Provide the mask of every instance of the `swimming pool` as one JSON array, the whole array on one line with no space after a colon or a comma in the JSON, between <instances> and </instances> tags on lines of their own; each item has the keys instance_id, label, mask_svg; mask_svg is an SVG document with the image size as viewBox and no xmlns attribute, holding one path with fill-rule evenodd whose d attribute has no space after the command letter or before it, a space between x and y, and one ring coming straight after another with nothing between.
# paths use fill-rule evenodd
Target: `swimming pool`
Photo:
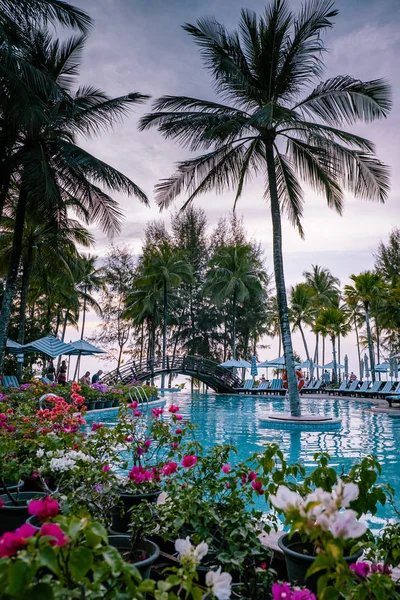
<instances>
[{"instance_id":1,"label":"swimming pool","mask_svg":"<svg viewBox=\"0 0 400 600\"><path fill-rule=\"evenodd\" d=\"M301 462L309 471L315 467L313 456L315 452L326 452L330 454L332 466L339 472L348 471L351 465L367 454L376 454L382 467L381 481L388 483L396 490L396 497L400 498L400 419L391 418L385 414L373 413L367 410L368 404L330 397L322 398L303 397L301 401L303 413L328 414L342 419L342 428L336 431L323 432L307 431L287 431L271 429L262 421L262 417L272 412L289 411L289 405L287 399L270 397L226 395L170 393L165 396L166 408L171 404L180 405L180 412L184 417L199 425L199 429L195 431L196 438L207 448L216 444L233 443L238 449L237 461L244 460L263 447L266 443L273 442L278 444L289 462ZM93 421L100 421L111 426L117 421L117 410L90 412L86 418L89 426ZM394 514L390 506L378 508L378 513L369 519L370 528L381 529L385 519L392 518ZM169 414L166 410L165 418L169 418Z\"/></svg>"}]
</instances>

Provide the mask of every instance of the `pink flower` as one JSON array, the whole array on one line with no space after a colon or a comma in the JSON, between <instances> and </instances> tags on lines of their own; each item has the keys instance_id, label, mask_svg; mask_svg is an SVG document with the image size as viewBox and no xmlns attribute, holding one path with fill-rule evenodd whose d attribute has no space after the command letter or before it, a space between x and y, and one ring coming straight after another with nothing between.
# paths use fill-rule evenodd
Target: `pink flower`
<instances>
[{"instance_id":1,"label":"pink flower","mask_svg":"<svg viewBox=\"0 0 400 600\"><path fill-rule=\"evenodd\" d=\"M133 440L133 437L131 436L126 436L125 439L125 441L130 442L134 441Z\"/></svg>"},{"instance_id":2,"label":"pink flower","mask_svg":"<svg viewBox=\"0 0 400 600\"><path fill-rule=\"evenodd\" d=\"M359 563L355 563L351 564L349 568L360 577L364 578L368 576L371 571L370 566L368 563L364 562L357 562Z\"/></svg>"},{"instance_id":3,"label":"pink flower","mask_svg":"<svg viewBox=\"0 0 400 600\"><path fill-rule=\"evenodd\" d=\"M241 480L242 484L246 484L247 482L247 478L244 474L241 478Z\"/></svg>"},{"instance_id":4,"label":"pink flower","mask_svg":"<svg viewBox=\"0 0 400 600\"><path fill-rule=\"evenodd\" d=\"M288 583L284 582L283 584L275 583L272 586L272 599L275 600L292 600L292 596L290 587Z\"/></svg>"},{"instance_id":5,"label":"pink flower","mask_svg":"<svg viewBox=\"0 0 400 600\"><path fill-rule=\"evenodd\" d=\"M222 471L226 474L231 470L231 466L230 464L226 464L222 466Z\"/></svg>"},{"instance_id":6,"label":"pink flower","mask_svg":"<svg viewBox=\"0 0 400 600\"><path fill-rule=\"evenodd\" d=\"M137 409L138 405L138 402L137 401L133 401L129 406L134 410Z\"/></svg>"},{"instance_id":7,"label":"pink flower","mask_svg":"<svg viewBox=\"0 0 400 600\"><path fill-rule=\"evenodd\" d=\"M39 473L36 471L35 470L32 474L32 477L36 479L39 478Z\"/></svg>"},{"instance_id":8,"label":"pink flower","mask_svg":"<svg viewBox=\"0 0 400 600\"><path fill-rule=\"evenodd\" d=\"M0 509L3 508L4 504L5 504L4 500L0 498Z\"/></svg>"},{"instance_id":9,"label":"pink flower","mask_svg":"<svg viewBox=\"0 0 400 600\"><path fill-rule=\"evenodd\" d=\"M153 480L153 473L149 471L147 471L144 467L140 466L133 466L131 470L128 474L128 478L134 482L134 483L139 484L149 481Z\"/></svg>"},{"instance_id":10,"label":"pink flower","mask_svg":"<svg viewBox=\"0 0 400 600\"><path fill-rule=\"evenodd\" d=\"M179 443L177 442L173 442L172 444L171 442L171 447L175 449L179 447Z\"/></svg>"},{"instance_id":11,"label":"pink flower","mask_svg":"<svg viewBox=\"0 0 400 600\"><path fill-rule=\"evenodd\" d=\"M181 463L184 468L189 468L193 466L197 463L197 457L193 455L188 455L183 458L182 463Z\"/></svg>"},{"instance_id":12,"label":"pink flower","mask_svg":"<svg viewBox=\"0 0 400 600\"><path fill-rule=\"evenodd\" d=\"M178 466L176 462L170 462L168 463L162 467L161 472L162 470L163 474L167 476L172 474L176 472Z\"/></svg>"},{"instance_id":13,"label":"pink flower","mask_svg":"<svg viewBox=\"0 0 400 600\"><path fill-rule=\"evenodd\" d=\"M36 516L41 520L45 520L51 517L56 516L59 512L59 503L55 500L49 496L38 500L33 500L29 503L28 508L28 514Z\"/></svg>"},{"instance_id":14,"label":"pink flower","mask_svg":"<svg viewBox=\"0 0 400 600\"><path fill-rule=\"evenodd\" d=\"M160 415L164 413L164 409L160 408L154 408L150 410L152 410L152 413L155 418L159 418Z\"/></svg>"},{"instance_id":15,"label":"pink flower","mask_svg":"<svg viewBox=\"0 0 400 600\"><path fill-rule=\"evenodd\" d=\"M180 421L184 418L183 417L182 415L175 414L177 415L174 415L176 420Z\"/></svg>"},{"instance_id":16,"label":"pink flower","mask_svg":"<svg viewBox=\"0 0 400 600\"><path fill-rule=\"evenodd\" d=\"M40 530L40 536L48 536L53 539L49 540L50 545L55 546L62 546L69 542L70 540L61 529L58 524L44 523Z\"/></svg>"},{"instance_id":17,"label":"pink flower","mask_svg":"<svg viewBox=\"0 0 400 600\"><path fill-rule=\"evenodd\" d=\"M149 439L145 441L144 444L148 449L152 443L153 442Z\"/></svg>"},{"instance_id":18,"label":"pink flower","mask_svg":"<svg viewBox=\"0 0 400 600\"><path fill-rule=\"evenodd\" d=\"M316 600L316 597L313 592L305 588L299 590L293 591L291 598L291 600Z\"/></svg>"},{"instance_id":19,"label":"pink flower","mask_svg":"<svg viewBox=\"0 0 400 600\"><path fill-rule=\"evenodd\" d=\"M171 405L168 410L169 412L174 413L175 413L179 411L179 407L175 405Z\"/></svg>"},{"instance_id":20,"label":"pink flower","mask_svg":"<svg viewBox=\"0 0 400 600\"><path fill-rule=\"evenodd\" d=\"M101 423L93 423L92 426L92 431L96 431L98 429L103 428L103 424Z\"/></svg>"},{"instance_id":21,"label":"pink flower","mask_svg":"<svg viewBox=\"0 0 400 600\"><path fill-rule=\"evenodd\" d=\"M135 410L133 414L135 415L133 416L139 417L141 415L141 411Z\"/></svg>"},{"instance_id":22,"label":"pink flower","mask_svg":"<svg viewBox=\"0 0 400 600\"><path fill-rule=\"evenodd\" d=\"M21 549L26 545L26 540L35 535L36 531L34 527L29 524L25 523L19 528L14 531L16 532L8 532L4 533L0 540L0 558L6 557L10 557L14 555Z\"/></svg>"},{"instance_id":23,"label":"pink flower","mask_svg":"<svg viewBox=\"0 0 400 600\"><path fill-rule=\"evenodd\" d=\"M140 447L137 447L135 451L138 456L142 456L144 454L144 450Z\"/></svg>"},{"instance_id":24,"label":"pink flower","mask_svg":"<svg viewBox=\"0 0 400 600\"><path fill-rule=\"evenodd\" d=\"M109 469L111 468L110 465L106 464L104 464L102 468L102 470L105 474L106 473L111 470Z\"/></svg>"},{"instance_id":25,"label":"pink flower","mask_svg":"<svg viewBox=\"0 0 400 600\"><path fill-rule=\"evenodd\" d=\"M262 487L262 482L260 481L253 481L252 484L253 489L257 492L256 493L260 494L260 495L264 493L264 491Z\"/></svg>"},{"instance_id":26,"label":"pink flower","mask_svg":"<svg viewBox=\"0 0 400 600\"><path fill-rule=\"evenodd\" d=\"M182 434L182 429L178 428L175 433L178 435Z\"/></svg>"},{"instance_id":27,"label":"pink flower","mask_svg":"<svg viewBox=\"0 0 400 600\"><path fill-rule=\"evenodd\" d=\"M259 568L263 570L266 570L267 568L267 563L268 562L264 561L260 563Z\"/></svg>"},{"instance_id":28,"label":"pink flower","mask_svg":"<svg viewBox=\"0 0 400 600\"><path fill-rule=\"evenodd\" d=\"M256 473L253 471L251 471L248 475L248 481L251 482L249 481L254 481L257 477L257 473Z\"/></svg>"}]
</instances>

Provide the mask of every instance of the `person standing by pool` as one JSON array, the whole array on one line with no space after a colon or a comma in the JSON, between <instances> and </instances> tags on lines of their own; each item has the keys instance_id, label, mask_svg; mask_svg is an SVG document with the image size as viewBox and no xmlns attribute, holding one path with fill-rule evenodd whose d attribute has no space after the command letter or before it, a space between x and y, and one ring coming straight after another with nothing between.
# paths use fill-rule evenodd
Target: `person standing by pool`
<instances>
[{"instance_id":1,"label":"person standing by pool","mask_svg":"<svg viewBox=\"0 0 400 600\"><path fill-rule=\"evenodd\" d=\"M88 371L81 377L80 382L80 383L88 385L90 384L90 372Z\"/></svg>"},{"instance_id":2,"label":"person standing by pool","mask_svg":"<svg viewBox=\"0 0 400 600\"><path fill-rule=\"evenodd\" d=\"M95 383L97 383L99 381L100 377L103 373L102 369L101 371L100 369L98 372L93 375L92 380L92 384Z\"/></svg>"},{"instance_id":3,"label":"person standing by pool","mask_svg":"<svg viewBox=\"0 0 400 600\"><path fill-rule=\"evenodd\" d=\"M55 378L55 369L54 364L52 359L51 358L48 362L46 373L46 376L49 381L54 382Z\"/></svg>"},{"instance_id":4,"label":"person standing by pool","mask_svg":"<svg viewBox=\"0 0 400 600\"><path fill-rule=\"evenodd\" d=\"M65 386L66 385L67 373L67 365L65 360L64 359L61 363L57 376L57 380L58 384Z\"/></svg>"},{"instance_id":5,"label":"person standing by pool","mask_svg":"<svg viewBox=\"0 0 400 600\"><path fill-rule=\"evenodd\" d=\"M357 376L353 373L355 372L351 372L349 378L350 382L353 382L357 380Z\"/></svg>"},{"instance_id":6,"label":"person standing by pool","mask_svg":"<svg viewBox=\"0 0 400 600\"><path fill-rule=\"evenodd\" d=\"M323 382L325 386L328 386L330 383L330 376L327 370L325 370L322 376Z\"/></svg>"}]
</instances>

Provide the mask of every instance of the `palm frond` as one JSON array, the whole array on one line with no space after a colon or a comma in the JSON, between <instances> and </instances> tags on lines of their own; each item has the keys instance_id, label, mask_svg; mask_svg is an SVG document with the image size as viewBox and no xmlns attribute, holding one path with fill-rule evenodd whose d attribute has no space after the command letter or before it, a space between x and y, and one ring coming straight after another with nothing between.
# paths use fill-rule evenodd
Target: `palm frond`
<instances>
[{"instance_id":1,"label":"palm frond","mask_svg":"<svg viewBox=\"0 0 400 600\"><path fill-rule=\"evenodd\" d=\"M338 76L319 84L307 97L296 105L293 109L299 109L306 114L317 117L334 126L340 125L344 123L352 124L358 120L369 122L375 119L386 117L392 106L390 85L384 79L379 79L363 82L348 76Z\"/></svg>"},{"instance_id":2,"label":"palm frond","mask_svg":"<svg viewBox=\"0 0 400 600\"><path fill-rule=\"evenodd\" d=\"M304 238L304 231L301 223L301 219L303 215L303 193L300 185L296 177L294 166L287 157L280 153L275 146L275 159L276 179L278 196L281 206L287 214L290 222L296 227L301 237Z\"/></svg>"},{"instance_id":3,"label":"palm frond","mask_svg":"<svg viewBox=\"0 0 400 600\"><path fill-rule=\"evenodd\" d=\"M83 32L88 31L91 27L92 21L88 14L80 9L62 0L17 0L0 0L0 13L3 19L7 18L20 22L29 19L41 23L50 21L54 24L59 23L67 27L77 28Z\"/></svg>"}]
</instances>

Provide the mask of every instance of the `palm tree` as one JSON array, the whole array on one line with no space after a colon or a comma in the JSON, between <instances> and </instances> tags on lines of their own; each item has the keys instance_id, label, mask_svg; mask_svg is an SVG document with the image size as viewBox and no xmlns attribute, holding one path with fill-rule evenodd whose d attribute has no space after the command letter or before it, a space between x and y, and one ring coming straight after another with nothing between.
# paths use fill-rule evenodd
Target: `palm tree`
<instances>
[{"instance_id":1,"label":"palm tree","mask_svg":"<svg viewBox=\"0 0 400 600\"><path fill-rule=\"evenodd\" d=\"M370 364L372 380L375 381L375 360L373 340L372 338L370 320L370 311L371 305L378 300L383 293L385 286L382 277L379 273L369 271L365 271L357 275L351 275L350 278L354 284L353 286L349 285L345 285L345 294L352 297L353 299L357 298L363 305L366 325Z\"/></svg>"},{"instance_id":2,"label":"palm tree","mask_svg":"<svg viewBox=\"0 0 400 600\"><path fill-rule=\"evenodd\" d=\"M152 248L150 252L143 257L141 280L138 284L138 287L142 287L147 284L151 288L162 289L163 321L163 342L162 346L163 364L163 368L165 365L165 359L167 351L167 329L169 305L169 296L172 290L176 289L184 282L188 283L192 281L192 268L183 257L182 253L174 249L168 241L164 241L157 247ZM164 387L165 378L163 373L161 387Z\"/></svg>"},{"instance_id":3,"label":"palm tree","mask_svg":"<svg viewBox=\"0 0 400 600\"><path fill-rule=\"evenodd\" d=\"M332 344L332 350L334 367L333 372L333 380L335 384L337 381L337 364L336 341L339 336L346 336L351 329L351 328L346 315L343 311L337 308L328 308L322 310L316 321L315 327L322 335L330 337Z\"/></svg>"},{"instance_id":4,"label":"palm tree","mask_svg":"<svg viewBox=\"0 0 400 600\"><path fill-rule=\"evenodd\" d=\"M307 284L313 292L313 300L316 310L316 317L322 309L337 306L340 295L340 291L339 289L340 283L339 279L333 276L329 269L321 267L317 265L312 265L312 270L303 272ZM316 340L314 356L314 360L318 365L319 361L319 332L315 330ZM324 349L325 341L325 336L323 336L323 357L325 354ZM317 370L317 376L319 371Z\"/></svg>"},{"instance_id":5,"label":"palm tree","mask_svg":"<svg viewBox=\"0 0 400 600\"><path fill-rule=\"evenodd\" d=\"M13 175L19 182L19 193L15 214L15 227L0 321L0 374L2 370L7 332L22 250L22 241L26 211L29 206L45 219L51 220L60 211L65 210L65 203L73 200L75 204L75 213L89 222L98 223L108 235L120 230L121 215L117 203L102 187L136 196L143 202L148 203L147 198L140 188L120 172L86 152L76 144L77 135L97 134L101 129L110 127L125 114L132 104L142 101L148 97L135 93L113 99L96 89L89 86L78 89L74 94L70 91L77 74L80 54L84 44L84 37L80 36L62 43L52 39L47 32L31 29L26 32L26 43L31 63L51 74L58 86L58 94L52 89L44 89L37 99L44 112L44 118L36 117L29 127L20 131L17 142L11 153L14 169Z\"/></svg>"},{"instance_id":6,"label":"palm tree","mask_svg":"<svg viewBox=\"0 0 400 600\"><path fill-rule=\"evenodd\" d=\"M287 0L273 0L262 17L243 9L238 32L229 33L224 26L213 19L200 19L196 25L187 24L183 27L199 45L206 66L211 72L215 87L222 100L218 102L179 96L164 96L154 103L154 112L141 119L141 130L156 126L165 137L175 139L192 151L203 151L201 155L181 162L175 174L158 184L156 199L161 208L167 207L181 193L187 194L186 207L198 195L209 191L236 188L235 205L242 193L245 182L255 174L261 174L267 182L265 193L270 202L273 236L273 257L280 322L288 377L291 411L295 416L301 413L296 379L283 267L281 214L283 210L302 235L303 195L298 176L325 196L329 206L341 213L344 200L343 187L363 199L368 198L383 202L387 196L389 180L387 168L374 157L374 144L339 127L361 120L369 121L387 116L391 106L389 85L381 80L362 82L349 76L339 76L320 82L324 67L322 56L325 49L321 34L332 27L332 18L337 15L331 0L307 3L296 16L290 10ZM317 81L316 87L309 92L310 85Z\"/></svg>"},{"instance_id":7,"label":"palm tree","mask_svg":"<svg viewBox=\"0 0 400 600\"><path fill-rule=\"evenodd\" d=\"M356 335L356 342L357 348L358 360L359 366L361 362L360 336L359 331L363 321L364 321L364 316L361 311L361 304L358 295L354 293L355 289L350 286L346 286L344 294L344 305L343 309L346 313L348 317L349 321L353 322Z\"/></svg>"},{"instance_id":8,"label":"palm tree","mask_svg":"<svg viewBox=\"0 0 400 600\"><path fill-rule=\"evenodd\" d=\"M307 359L310 360L310 356L303 328L303 324L310 325L314 322L316 311L314 301L313 303L314 296L312 288L307 283L300 283L291 288L290 299L290 318L293 323L293 327L292 331L294 332L298 329L302 337Z\"/></svg>"},{"instance_id":9,"label":"palm tree","mask_svg":"<svg viewBox=\"0 0 400 600\"><path fill-rule=\"evenodd\" d=\"M260 295L262 291L262 283L265 279L263 267L256 258L252 247L248 245L219 246L210 261L210 269L207 275L207 282L205 291L217 305L222 305L229 301L232 309L232 358L236 360L236 324L238 304L250 299L254 296Z\"/></svg>"}]
</instances>

